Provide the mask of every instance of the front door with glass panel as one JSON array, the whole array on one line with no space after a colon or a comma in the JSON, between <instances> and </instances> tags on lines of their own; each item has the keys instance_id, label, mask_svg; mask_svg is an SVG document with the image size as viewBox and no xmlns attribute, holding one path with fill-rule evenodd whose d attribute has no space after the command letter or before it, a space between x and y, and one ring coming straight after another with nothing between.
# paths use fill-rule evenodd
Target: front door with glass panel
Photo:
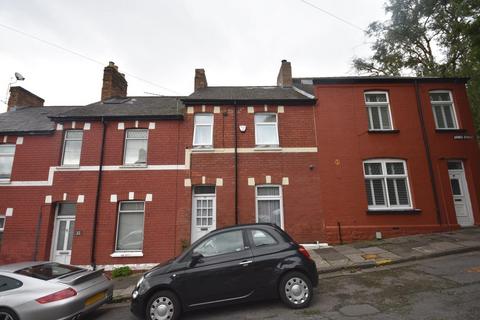
<instances>
[{"instance_id":1,"label":"front door with glass panel","mask_svg":"<svg viewBox=\"0 0 480 320\"><path fill-rule=\"evenodd\" d=\"M474 223L471 206L465 174L462 161L449 161L448 166L452 193L456 215L458 224L465 227L468 226L472 226Z\"/></svg>"},{"instance_id":2,"label":"front door with glass panel","mask_svg":"<svg viewBox=\"0 0 480 320\"><path fill-rule=\"evenodd\" d=\"M209 232L216 229L216 207L215 186L196 186L193 188L192 211L192 220L191 241L192 243Z\"/></svg>"},{"instance_id":3,"label":"front door with glass panel","mask_svg":"<svg viewBox=\"0 0 480 320\"><path fill-rule=\"evenodd\" d=\"M75 219L76 211L75 204L65 203L61 203L57 205L55 223L53 235L52 254L52 260L61 263L69 264L71 259L73 238L75 226Z\"/></svg>"}]
</instances>

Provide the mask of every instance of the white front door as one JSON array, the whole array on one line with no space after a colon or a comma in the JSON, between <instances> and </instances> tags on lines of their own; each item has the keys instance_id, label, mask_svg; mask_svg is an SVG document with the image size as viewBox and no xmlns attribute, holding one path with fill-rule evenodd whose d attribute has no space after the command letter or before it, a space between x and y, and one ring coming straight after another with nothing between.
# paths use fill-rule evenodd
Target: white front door
<instances>
[{"instance_id":1,"label":"white front door","mask_svg":"<svg viewBox=\"0 0 480 320\"><path fill-rule=\"evenodd\" d=\"M216 229L216 205L215 186L197 186L193 188L192 211L192 217L191 240L192 244L194 242L209 232Z\"/></svg>"},{"instance_id":2,"label":"white front door","mask_svg":"<svg viewBox=\"0 0 480 320\"><path fill-rule=\"evenodd\" d=\"M65 264L70 264L72 249L73 236L75 231L75 204L65 203L61 203L57 205L55 222L53 235L52 252L51 256L53 261Z\"/></svg>"},{"instance_id":3,"label":"white front door","mask_svg":"<svg viewBox=\"0 0 480 320\"><path fill-rule=\"evenodd\" d=\"M449 161L448 163L449 173L454 204L457 220L458 224L464 227L469 226L473 226L474 222L473 217L471 206L465 174L462 161Z\"/></svg>"}]
</instances>

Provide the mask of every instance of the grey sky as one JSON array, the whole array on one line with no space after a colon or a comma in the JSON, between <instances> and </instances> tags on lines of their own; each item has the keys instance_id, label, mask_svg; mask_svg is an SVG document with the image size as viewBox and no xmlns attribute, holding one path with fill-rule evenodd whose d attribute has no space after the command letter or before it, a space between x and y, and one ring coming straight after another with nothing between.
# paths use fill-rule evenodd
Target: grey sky
<instances>
[{"instance_id":1,"label":"grey sky","mask_svg":"<svg viewBox=\"0 0 480 320\"><path fill-rule=\"evenodd\" d=\"M73 0L25 1L0 0L0 23L85 55L103 63L98 64L11 31L0 26L0 100L4 99L10 78L16 71L25 76L26 81L16 83L45 99L48 105L74 105L90 103L99 100L103 67L111 60L119 66L121 72L126 72L130 95L144 95L149 92L167 95L192 93L194 68L205 68L209 85L273 85L282 59L291 60L294 76L337 76L353 74L350 61L354 55L368 55L369 49L362 32L319 11L299 0L195 0L169 1ZM375 20L384 20L384 0L307 0L313 4L363 28ZM128 73L175 91L169 91L133 78ZM0 111L7 109L1 104Z\"/></svg>"}]
</instances>

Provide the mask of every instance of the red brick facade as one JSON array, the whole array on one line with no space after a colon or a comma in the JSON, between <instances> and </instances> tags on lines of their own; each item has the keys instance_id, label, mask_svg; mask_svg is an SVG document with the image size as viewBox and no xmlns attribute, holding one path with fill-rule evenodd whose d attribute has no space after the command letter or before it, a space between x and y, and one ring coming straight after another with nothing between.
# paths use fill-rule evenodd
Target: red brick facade
<instances>
[{"instance_id":1,"label":"red brick facade","mask_svg":"<svg viewBox=\"0 0 480 320\"><path fill-rule=\"evenodd\" d=\"M418 98L414 81L398 83L314 83L315 104L284 105L274 104L205 104L189 105L184 109L183 118L170 120L142 119L106 120L104 129L101 121L66 121L59 123L51 135L0 135L0 143L17 144L10 181L0 184L0 216L13 208L5 217L0 256L2 262L51 258L56 203L65 202L76 203L75 234L73 238L71 263L81 265L107 265L130 264L142 268L179 254L186 243L190 243L192 216L192 185L216 185L216 228L239 223L256 222L256 185L281 185L284 228L299 242L333 242L372 239L379 230L385 237L458 228L446 160L463 160L475 225L480 223L480 152L475 139L457 139L475 133L464 83L422 81L418 86ZM372 213L368 209L362 161L377 158L406 160L413 209L405 212L389 211ZM119 203L125 200L145 201L143 250L141 256L114 257ZM369 132L363 92L370 90L388 92L394 131L385 133ZM439 89L452 91L460 130L436 131L428 92ZM148 128L147 168L128 168L123 166L125 130L130 128ZM255 113L266 111L278 114L279 148L267 150L255 148ZM212 113L214 118L213 150L192 150L194 114L201 112ZM61 168L62 149L65 131L73 128L84 131L79 168ZM105 133L102 179L98 186L103 129ZM235 211L235 175L237 179L238 217ZM235 134L237 138L237 170L235 170ZM94 213L98 200L98 216L95 229ZM235 127L235 110L237 126L245 126L244 132Z\"/></svg>"}]
</instances>

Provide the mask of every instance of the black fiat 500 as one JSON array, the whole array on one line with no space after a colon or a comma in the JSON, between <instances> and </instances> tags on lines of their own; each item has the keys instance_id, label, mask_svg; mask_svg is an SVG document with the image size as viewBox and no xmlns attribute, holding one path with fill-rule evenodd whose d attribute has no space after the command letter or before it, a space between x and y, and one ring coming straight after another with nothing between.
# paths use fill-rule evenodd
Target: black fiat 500
<instances>
[{"instance_id":1,"label":"black fiat 500","mask_svg":"<svg viewBox=\"0 0 480 320\"><path fill-rule=\"evenodd\" d=\"M313 288L318 284L318 276L315 263L304 248L296 243L290 236L277 226L268 224L252 224L226 228L213 231L197 241L179 257L159 265L148 272L141 278L132 294L131 311L138 316L149 320L178 319L183 311L232 303L268 299L278 297L290 308L303 308L309 305L312 298Z\"/></svg>"}]
</instances>

